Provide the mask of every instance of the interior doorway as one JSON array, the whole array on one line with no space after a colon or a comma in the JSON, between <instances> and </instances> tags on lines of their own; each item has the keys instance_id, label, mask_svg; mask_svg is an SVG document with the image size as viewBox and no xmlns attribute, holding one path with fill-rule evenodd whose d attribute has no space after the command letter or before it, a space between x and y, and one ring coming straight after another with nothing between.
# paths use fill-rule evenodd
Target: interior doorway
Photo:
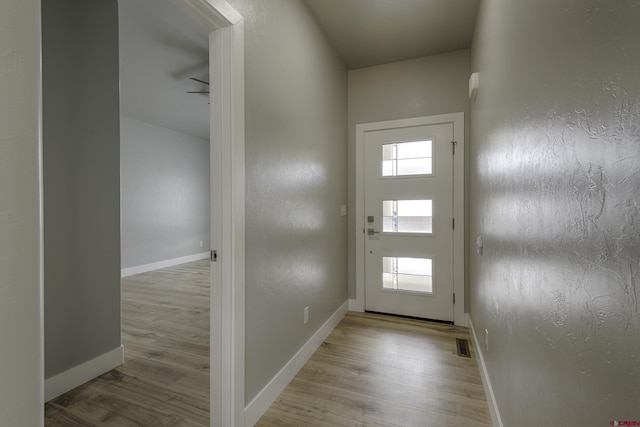
<instances>
[{"instance_id":1,"label":"interior doorway","mask_svg":"<svg viewBox=\"0 0 640 427\"><path fill-rule=\"evenodd\" d=\"M242 17L223 0L167 0L162 2L154 2L154 7L174 7L186 11L191 20L206 28L206 46L205 57L210 64L208 77L210 82L211 106L205 102L205 114L210 120L208 135L211 169L216 171L209 178L210 189L209 246L217 252L218 258L211 256L210 307L211 355L209 359L211 370L211 426L243 425L244 407L244 69L243 32ZM118 358L109 358L108 366L94 363L99 357L71 368L60 374L61 394L118 365ZM53 13L58 13L80 26L93 24L84 22L81 15L71 13L67 4L49 3ZM93 35L113 42L118 20L100 19L99 14L95 20L109 27L110 32L94 31ZM89 38L77 37L63 40L68 45L79 45L89 50L97 51ZM90 90L81 90L82 96L79 111L89 102L100 107L100 103ZM96 204L96 209L110 207L109 218L118 218L117 190L112 203ZM74 73L73 78L80 74L84 83L101 84L100 79L88 73ZM110 76L117 76L117 53L105 67ZM118 184L117 153L113 156L113 178L109 182L116 189ZM93 244L112 258L119 258L117 243L112 247L104 248ZM116 267L109 264L109 282L117 285L117 279L120 275ZM118 311L109 309L110 324L117 325ZM109 129L115 134L109 141L117 141L117 119ZM114 85L107 87L109 94L117 94L117 77ZM110 233L114 242L118 234L115 228ZM111 1L109 10L113 19L115 9ZM78 151L90 151L85 143ZM78 310L91 311L90 307L81 306ZM102 224L92 224L96 228L107 228ZM117 290L114 286L109 289L117 296ZM66 99L65 95L48 99ZM149 102L152 108L162 104ZM100 169L92 173L100 177ZM64 247L58 247L57 251L64 252ZM51 63L65 63L62 59ZM45 317L41 306L40 317ZM102 144L114 148L115 144ZM83 7L92 8L88 2ZM76 156L66 156L75 161ZM119 337L114 333L114 343ZM116 118L119 110L114 109Z\"/></svg>"},{"instance_id":2,"label":"interior doorway","mask_svg":"<svg viewBox=\"0 0 640 427\"><path fill-rule=\"evenodd\" d=\"M209 89L209 113L210 215L210 271L211 277L210 300L210 410L212 426L232 426L244 424L244 150L244 30L242 17L225 1L189 0L170 0L161 5L154 1L154 7L167 8L177 7L185 12L194 25L202 26L208 33L208 79L192 76L191 82L201 83L200 93Z\"/></svg>"}]
</instances>

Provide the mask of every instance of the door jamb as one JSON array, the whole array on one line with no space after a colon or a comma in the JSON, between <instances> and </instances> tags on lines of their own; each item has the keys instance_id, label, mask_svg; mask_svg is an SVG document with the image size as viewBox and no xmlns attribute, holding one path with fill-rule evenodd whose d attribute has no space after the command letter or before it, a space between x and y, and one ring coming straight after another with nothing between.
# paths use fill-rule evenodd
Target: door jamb
<instances>
[{"instance_id":1,"label":"door jamb","mask_svg":"<svg viewBox=\"0 0 640 427\"><path fill-rule=\"evenodd\" d=\"M368 123L356 124L356 187L355 208L356 290L356 298L354 304L350 305L350 309L357 311L365 311L365 258L364 249L365 245L364 176L365 171L364 158L364 142L366 132L406 127L452 123L454 128L454 140L456 144L454 160L453 198L453 214L456 219L453 240L454 251L453 270L454 292L456 296L454 307L454 325L466 326L466 320L464 310L466 296L464 290L465 275L464 246L465 225L464 216L464 112L455 113Z\"/></svg>"},{"instance_id":2,"label":"door jamb","mask_svg":"<svg viewBox=\"0 0 640 427\"><path fill-rule=\"evenodd\" d=\"M211 427L244 426L245 394L244 390L245 360L244 356L245 312L245 177L244 151L245 133L244 108L244 18L224 0L172 0L209 29L211 109L210 125L211 177L211 248L217 251L217 260L211 263L210 332L210 423Z\"/></svg>"}]
</instances>

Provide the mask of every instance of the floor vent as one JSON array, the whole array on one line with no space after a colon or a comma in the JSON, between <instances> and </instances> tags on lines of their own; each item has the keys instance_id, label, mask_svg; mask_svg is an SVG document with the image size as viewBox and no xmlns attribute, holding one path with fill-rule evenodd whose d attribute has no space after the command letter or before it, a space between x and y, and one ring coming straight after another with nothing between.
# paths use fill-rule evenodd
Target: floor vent
<instances>
[{"instance_id":1,"label":"floor vent","mask_svg":"<svg viewBox=\"0 0 640 427\"><path fill-rule=\"evenodd\" d=\"M470 358L471 357L470 352L468 341L469 340L463 339L461 339L457 338L456 340L458 356Z\"/></svg>"}]
</instances>

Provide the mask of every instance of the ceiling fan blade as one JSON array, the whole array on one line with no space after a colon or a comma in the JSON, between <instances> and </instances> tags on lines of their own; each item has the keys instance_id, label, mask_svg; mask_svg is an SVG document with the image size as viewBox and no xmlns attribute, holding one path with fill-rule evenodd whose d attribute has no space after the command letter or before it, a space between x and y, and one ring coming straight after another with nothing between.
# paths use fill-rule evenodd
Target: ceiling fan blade
<instances>
[{"instance_id":1,"label":"ceiling fan blade","mask_svg":"<svg viewBox=\"0 0 640 427\"><path fill-rule=\"evenodd\" d=\"M190 79L197 82L204 84L209 85L210 83L196 78L190 77L188 78Z\"/></svg>"}]
</instances>

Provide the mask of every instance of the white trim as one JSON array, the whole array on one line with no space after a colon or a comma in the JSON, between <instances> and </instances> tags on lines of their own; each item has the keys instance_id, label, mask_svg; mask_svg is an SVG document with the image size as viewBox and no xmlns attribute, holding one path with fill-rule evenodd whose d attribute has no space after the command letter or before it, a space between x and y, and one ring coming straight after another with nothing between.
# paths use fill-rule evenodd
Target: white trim
<instances>
[{"instance_id":1,"label":"white trim","mask_svg":"<svg viewBox=\"0 0 640 427\"><path fill-rule=\"evenodd\" d=\"M233 307L233 311L230 315L231 324L229 328L231 337L229 360L233 372L231 380L234 394L231 404L238 425L245 426L244 416L245 402L245 229L245 179L246 175L245 164L245 99L244 84L245 80L244 57L244 20L234 21L230 44L230 73L229 78L231 86L229 103L232 108L230 121L232 135L229 144L230 151L227 157L230 161L229 178L232 182L229 186L230 194L226 200L230 200L228 212L229 236L226 247L232 251L227 266L232 276L228 281L229 297L229 306Z\"/></svg>"},{"instance_id":2,"label":"white trim","mask_svg":"<svg viewBox=\"0 0 640 427\"><path fill-rule=\"evenodd\" d=\"M210 71L211 93L211 163L212 167L211 228L212 247L219 248L218 263L212 263L212 288L211 311L211 333L212 364L220 372L211 378L212 414L221 414L211 425L226 426L244 426L244 390L244 235L245 231L244 218L244 104L243 23L239 22L232 27L227 27L211 33L210 43L211 47ZM213 355L214 345L218 354Z\"/></svg>"},{"instance_id":3,"label":"white trim","mask_svg":"<svg viewBox=\"0 0 640 427\"><path fill-rule=\"evenodd\" d=\"M365 226L364 215L364 137L366 132L387 129L449 123L454 123L454 139L457 143L454 159L454 189L453 212L456 219L456 227L453 233L454 246L453 261L454 265L453 278L456 301L454 308L454 324L464 326L466 321L464 311L465 303L464 280L464 149L464 113L455 113L378 122L356 124L356 192L355 203L356 275L356 298L353 306L355 311L365 311L365 290L364 275L365 263L364 252L365 240L363 232ZM463 179L456 179L459 175Z\"/></svg>"},{"instance_id":4,"label":"white trim","mask_svg":"<svg viewBox=\"0 0 640 427\"><path fill-rule=\"evenodd\" d=\"M35 16L37 24L38 73L37 92L37 107L38 111L37 128L38 160L38 226L39 266L38 289L37 295L39 308L39 313L38 348L39 352L38 365L38 408L44 408L45 396L45 356L44 352L45 344L44 303L44 201L43 144L43 92L42 51L42 1L37 0L37 16ZM39 414L39 425L44 425L44 409L40 409Z\"/></svg>"},{"instance_id":5,"label":"white trim","mask_svg":"<svg viewBox=\"0 0 640 427\"><path fill-rule=\"evenodd\" d=\"M247 406L245 410L245 422L247 426L253 426L268 409L304 365L348 312L348 301L345 301L319 329L314 334L305 344L270 381Z\"/></svg>"},{"instance_id":6,"label":"white trim","mask_svg":"<svg viewBox=\"0 0 640 427\"><path fill-rule=\"evenodd\" d=\"M485 392L494 427L503 427L503 425L495 396L484 359L482 350L475 331L470 315L466 312L467 322L470 329L474 347L477 354L478 363Z\"/></svg>"},{"instance_id":7,"label":"white trim","mask_svg":"<svg viewBox=\"0 0 640 427\"><path fill-rule=\"evenodd\" d=\"M243 20L242 16L231 6L224 0L173 0L173 2L191 14L193 18L198 21L211 31L215 31L219 29L238 24Z\"/></svg>"},{"instance_id":8,"label":"white trim","mask_svg":"<svg viewBox=\"0 0 640 427\"><path fill-rule=\"evenodd\" d=\"M124 362L124 347L121 346L117 348L45 380L44 386L45 392L44 400L48 401L65 393L107 372L123 364Z\"/></svg>"},{"instance_id":9,"label":"white trim","mask_svg":"<svg viewBox=\"0 0 640 427\"><path fill-rule=\"evenodd\" d=\"M457 113L432 117L441 120L452 121L454 125L454 137L455 145L453 189L454 193L453 204L453 213L456 220L453 239L453 255L454 269L453 274L454 288L454 292L456 296L456 302L454 306L454 323L459 326L467 326L467 319L465 311L465 303L466 299L465 290L465 209L464 207L465 191L464 185L465 179L465 168L464 164L465 154L465 130L464 113Z\"/></svg>"},{"instance_id":10,"label":"white trim","mask_svg":"<svg viewBox=\"0 0 640 427\"><path fill-rule=\"evenodd\" d=\"M354 299L349 299L348 301L349 307L349 311L362 312L364 312L364 308L363 306L361 307L358 300Z\"/></svg>"},{"instance_id":11,"label":"white trim","mask_svg":"<svg viewBox=\"0 0 640 427\"><path fill-rule=\"evenodd\" d=\"M191 13L194 18L210 30L209 51L211 100L210 119L211 189L211 248L218 251L218 261L211 263L210 334L210 426L215 427L243 427L245 402L244 390L245 274L245 175L244 152L245 124L244 105L244 18L225 0L172 0Z\"/></svg>"},{"instance_id":12,"label":"white trim","mask_svg":"<svg viewBox=\"0 0 640 427\"><path fill-rule=\"evenodd\" d=\"M462 325L461 326L469 328L470 326L470 315L469 313L465 313L464 318L464 324Z\"/></svg>"},{"instance_id":13,"label":"white trim","mask_svg":"<svg viewBox=\"0 0 640 427\"><path fill-rule=\"evenodd\" d=\"M121 269L121 277L127 277L133 275L173 266L209 258L209 252L200 253L166 260L125 268Z\"/></svg>"},{"instance_id":14,"label":"white trim","mask_svg":"<svg viewBox=\"0 0 640 427\"><path fill-rule=\"evenodd\" d=\"M210 301L210 396L210 425L220 427L227 425L234 426L227 421L231 415L229 409L224 416L222 407L229 408L229 403L223 404L222 400L228 385L223 385L222 377L225 365L222 359L223 329L231 326L227 324L223 325L222 285L223 281L222 268L223 259L222 255L222 186L227 184L223 183L222 134L222 129L219 125L220 117L218 111L223 109L224 105L219 94L224 75L216 70L221 67L220 62L214 59L215 54L222 54L218 39L214 37L215 32L211 32L209 41L210 49L210 88L211 92L210 155L210 187L211 191L210 200L210 236L211 248L219 251L219 262L210 264L211 278Z\"/></svg>"}]
</instances>

